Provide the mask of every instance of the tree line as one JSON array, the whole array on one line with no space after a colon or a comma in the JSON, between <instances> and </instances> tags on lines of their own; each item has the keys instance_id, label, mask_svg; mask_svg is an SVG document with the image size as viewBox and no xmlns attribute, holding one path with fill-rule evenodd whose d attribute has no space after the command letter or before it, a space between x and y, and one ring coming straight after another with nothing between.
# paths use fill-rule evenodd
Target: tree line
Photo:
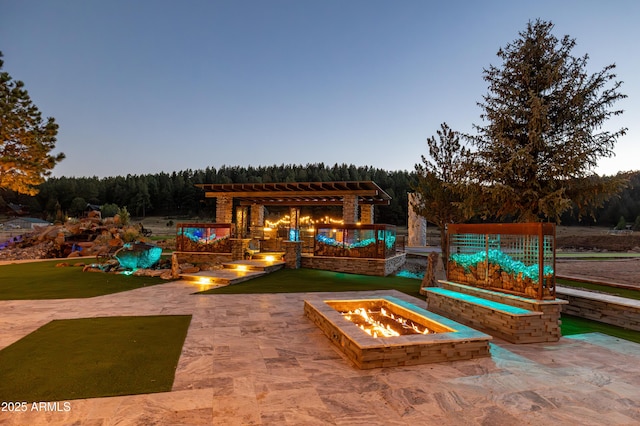
<instances>
[{"instance_id":1,"label":"tree line","mask_svg":"<svg viewBox=\"0 0 640 426\"><path fill-rule=\"evenodd\" d=\"M215 199L206 199L203 192L195 184L214 183L324 182L329 181L375 181L392 199L389 206L376 206L375 217L376 222L403 225L407 223L407 194L412 184L413 174L406 171L388 171L374 167L342 164L327 165L320 163L303 165L280 165L253 167L225 166L218 168L209 167L203 170L185 170L179 172L121 176L101 178L95 177L51 177L38 186L38 195L31 196L9 191L4 192L4 203L24 204L31 213L52 221L61 220L66 216L81 216L89 204L103 206L111 213L118 207L126 207L133 217L162 216L197 217L208 219L215 218ZM324 215L327 207L316 208L304 207L302 213ZM329 208L335 210L335 215L341 216L341 209ZM268 211L277 211L278 208L269 207Z\"/></svg>"},{"instance_id":2,"label":"tree line","mask_svg":"<svg viewBox=\"0 0 640 426\"><path fill-rule=\"evenodd\" d=\"M102 206L108 216L118 209L125 206L134 218L143 218L147 216L186 217L198 217L209 220L215 219L215 199L204 199L204 193L194 185L205 183L247 183L372 180L393 198L389 206L376 206L375 217L376 222L404 226L407 222L408 213L407 194L413 191L417 178L416 172L400 171L389 171L373 167L342 164L327 165L319 163L303 165L280 165L253 167L225 166L218 168L209 167L203 170L186 170L177 172L109 177L51 177L38 186L39 192L33 196L5 190L0 197L0 207L6 208L8 203L24 205L31 214L51 221L62 220L65 216L77 217L82 215L89 204ZM581 224L615 226L623 216L628 223L633 223L640 214L640 171L628 173L628 186L595 211L593 216L584 217L579 221L577 215L567 211L562 217L561 223L568 225ZM328 207L304 208L303 213L322 216ZM340 207L334 208L336 216L341 216ZM479 216L472 221L482 221Z\"/></svg>"}]
</instances>

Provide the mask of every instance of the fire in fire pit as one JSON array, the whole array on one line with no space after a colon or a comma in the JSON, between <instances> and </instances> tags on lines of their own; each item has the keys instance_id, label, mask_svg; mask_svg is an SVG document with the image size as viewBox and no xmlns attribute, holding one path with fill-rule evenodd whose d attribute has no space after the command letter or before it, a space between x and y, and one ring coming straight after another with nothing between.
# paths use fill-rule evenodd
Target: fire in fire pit
<instances>
[{"instance_id":1,"label":"fire in fire pit","mask_svg":"<svg viewBox=\"0 0 640 426\"><path fill-rule=\"evenodd\" d=\"M449 319L425 310L406 301L384 293L372 297L355 299L347 293L342 298L339 293L333 293L330 301L318 296L311 296L305 300L304 312L341 351L349 359L359 368L367 369L372 368L422 364L427 363L471 359L490 355L489 344L491 337Z\"/></svg>"},{"instance_id":2,"label":"fire in fire pit","mask_svg":"<svg viewBox=\"0 0 640 426\"><path fill-rule=\"evenodd\" d=\"M391 337L403 335L436 333L425 326L420 326L410 320L392 312L388 311L383 307L379 307L379 309L372 309L358 308L344 312L340 312L345 319L351 321L368 334L374 338L381 337Z\"/></svg>"}]
</instances>

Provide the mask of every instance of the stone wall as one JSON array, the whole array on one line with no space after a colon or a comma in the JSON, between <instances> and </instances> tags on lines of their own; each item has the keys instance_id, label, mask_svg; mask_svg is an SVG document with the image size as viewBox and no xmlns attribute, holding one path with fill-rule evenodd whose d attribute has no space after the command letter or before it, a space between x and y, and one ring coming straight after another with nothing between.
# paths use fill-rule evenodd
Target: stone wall
<instances>
[{"instance_id":1,"label":"stone wall","mask_svg":"<svg viewBox=\"0 0 640 426\"><path fill-rule=\"evenodd\" d=\"M385 259L363 258L341 257L309 256L302 256L301 261L301 267L312 269L317 269L340 272L376 276L386 276L396 271L405 263L406 257L404 252L393 257Z\"/></svg>"},{"instance_id":2,"label":"stone wall","mask_svg":"<svg viewBox=\"0 0 640 426\"><path fill-rule=\"evenodd\" d=\"M172 254L172 276L176 279L179 275L179 265L187 263L191 264L201 270L208 270L221 268L223 263L231 262L232 258L230 253L216 253L194 252L182 252L174 251Z\"/></svg>"},{"instance_id":3,"label":"stone wall","mask_svg":"<svg viewBox=\"0 0 640 426\"><path fill-rule=\"evenodd\" d=\"M561 338L560 321L562 307L568 303L564 300L559 299L551 300L534 300L526 298L444 281L439 281L442 288L463 294L465 294L501 304L537 313L536 315L517 315L497 311L489 306L479 305L452 298L445 299L439 295L435 295L427 289L428 297L428 309L445 316L453 318L457 321L514 343L555 342Z\"/></svg>"},{"instance_id":4,"label":"stone wall","mask_svg":"<svg viewBox=\"0 0 640 426\"><path fill-rule=\"evenodd\" d=\"M562 313L622 327L627 329L640 331L640 301L621 297L591 292L571 288L561 287L557 287L556 292L559 297L570 302L566 305L563 304Z\"/></svg>"}]
</instances>

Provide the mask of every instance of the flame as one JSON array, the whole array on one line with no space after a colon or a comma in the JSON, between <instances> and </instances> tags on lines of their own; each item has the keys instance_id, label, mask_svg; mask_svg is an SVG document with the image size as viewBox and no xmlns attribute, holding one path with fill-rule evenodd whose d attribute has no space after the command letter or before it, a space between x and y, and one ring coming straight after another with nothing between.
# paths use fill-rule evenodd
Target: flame
<instances>
[{"instance_id":1,"label":"flame","mask_svg":"<svg viewBox=\"0 0 640 426\"><path fill-rule=\"evenodd\" d=\"M384 324L374 318L370 315L375 313L392 320L397 324L397 328L409 330L416 334L428 334L431 332L427 327L422 328L415 324L411 321L403 317L392 313L381 307L379 312L373 311L368 311L363 308L356 308L354 311L342 312L343 317L347 320L356 323L358 327L374 338L381 337L391 337L400 336L400 332L395 330L390 324Z\"/></svg>"}]
</instances>

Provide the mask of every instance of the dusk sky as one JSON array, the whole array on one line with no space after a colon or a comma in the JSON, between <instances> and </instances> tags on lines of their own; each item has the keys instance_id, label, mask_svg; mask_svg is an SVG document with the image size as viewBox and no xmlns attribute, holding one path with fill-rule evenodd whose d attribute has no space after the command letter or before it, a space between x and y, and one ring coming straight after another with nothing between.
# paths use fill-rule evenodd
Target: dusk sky
<instances>
[{"instance_id":1,"label":"dusk sky","mask_svg":"<svg viewBox=\"0 0 640 426\"><path fill-rule=\"evenodd\" d=\"M54 116L60 127L55 152L64 152L67 158L54 168L54 176L116 176L203 169L207 167L323 163L329 165L345 163L394 170L412 170L427 151L426 141L446 121L453 130L472 132L472 124L482 124L478 103L487 92L482 69L501 63L495 53L525 30L527 22L538 18L553 21L557 38L567 34L577 40L574 57L588 53L591 74L614 62L626 99L613 106L626 112L605 126L611 130L628 127L628 133L616 144L616 157L602 160L595 173L607 174L640 169L640 54L640 1L560 1L486 1L268 0L242 1L0 0L0 50L4 55L4 71L23 82L44 116Z\"/></svg>"}]
</instances>

